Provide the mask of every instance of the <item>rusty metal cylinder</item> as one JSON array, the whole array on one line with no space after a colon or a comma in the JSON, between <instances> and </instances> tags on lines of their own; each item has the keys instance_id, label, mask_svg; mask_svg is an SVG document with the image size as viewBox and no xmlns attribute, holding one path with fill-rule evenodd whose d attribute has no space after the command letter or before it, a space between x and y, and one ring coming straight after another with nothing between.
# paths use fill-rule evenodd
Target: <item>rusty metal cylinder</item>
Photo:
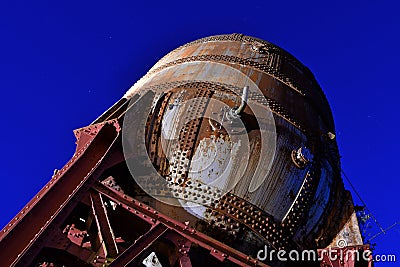
<instances>
[{"instance_id":1,"label":"rusty metal cylinder","mask_svg":"<svg viewBox=\"0 0 400 267\"><path fill-rule=\"evenodd\" d=\"M331 110L324 94L310 70L287 52L268 42L240 34L231 34L203 38L184 45L169 53L155 64L123 97L131 102L124 118L124 149L128 167L135 181L149 197L148 201L154 206L179 220L187 220L219 239L224 239L219 232L228 239L260 245L266 243L274 248L295 247L299 248L328 246L352 213L351 198L343 186L340 174L340 165ZM117 108L112 108L102 119Z\"/></svg>"}]
</instances>

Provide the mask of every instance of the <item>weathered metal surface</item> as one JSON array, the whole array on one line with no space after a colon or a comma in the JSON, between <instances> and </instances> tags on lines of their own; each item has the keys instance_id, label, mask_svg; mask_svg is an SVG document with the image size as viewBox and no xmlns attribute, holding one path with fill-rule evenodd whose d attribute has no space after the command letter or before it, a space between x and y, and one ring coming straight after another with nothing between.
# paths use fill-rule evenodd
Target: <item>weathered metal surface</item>
<instances>
[{"instance_id":1,"label":"weathered metal surface","mask_svg":"<svg viewBox=\"0 0 400 267\"><path fill-rule=\"evenodd\" d=\"M171 171L163 174L166 178L178 183L190 181L196 183L211 185L221 190L223 194L230 191L271 215L276 221L280 222L287 231L285 235L300 247L328 245L338 229L325 229L329 212L341 212L347 216L346 208L339 199L347 199L338 171L339 169L338 154L335 141L326 137L334 131L332 116L324 95L309 70L303 66L287 53L268 43L240 35L214 37L189 44L175 50L162 59L139 81L124 96L128 98L150 89L157 95L168 93L168 98L163 98L163 109L156 108L153 115L164 122L159 125L159 131L154 126L152 138L154 145L148 150L156 167L167 156ZM231 107L237 106L242 88L247 85L251 87L248 103L254 106L244 110L245 115L241 120L246 125L251 153L248 159L234 160L240 157L244 144L233 143L223 124L214 134L216 126L209 122L219 121L211 115L220 113L221 105L213 104L213 100ZM254 109L258 105L267 114L272 111L276 135L275 144L277 152L268 158L262 155L272 146L261 146L259 140L262 124L255 127L251 126ZM205 212L208 205L207 194L196 196L183 193L188 189L173 185L177 199L187 199L183 203L189 213L201 218L207 217ZM310 164L314 167L301 168L288 159L293 151L297 151L301 146L310 148L313 158ZM266 177L255 190L250 190L249 185L259 160L264 160L266 166L272 166L256 176ZM159 134L164 128L164 133L179 135L179 146L187 150L174 150L171 146L163 148L159 146L165 136ZM210 93L208 97L211 102L199 102L189 112L185 105L185 101L198 98L198 94L205 90ZM328 223L338 228L342 227L347 218L339 218ZM197 119L189 120L186 114L193 112L208 118L201 121ZM227 183L233 186L228 190ZM211 184L218 179L218 184ZM329 192L334 186L334 193ZM259 231L250 227L254 232ZM191 129L187 133L184 129ZM200 103L209 103L204 106Z\"/></svg>"},{"instance_id":2,"label":"weathered metal surface","mask_svg":"<svg viewBox=\"0 0 400 267\"><path fill-rule=\"evenodd\" d=\"M256 266L265 264L254 260L258 250L266 245L275 249L312 249L325 247L346 235L353 246L362 244L357 223L352 215L353 207L351 196L344 188L340 174L340 164L332 115L325 96L309 70L288 53L268 42L239 34L206 37L180 47L164 57L114 105L89 126L75 131L77 146L74 156L0 233L0 251L6 255L3 259L6 266L20 266L60 264L70 266L120 266L140 264L154 258L162 264L185 266Z\"/></svg>"},{"instance_id":3,"label":"weathered metal surface","mask_svg":"<svg viewBox=\"0 0 400 267\"><path fill-rule=\"evenodd\" d=\"M335 247L339 245L343 246L341 247L348 246L354 246L358 244L362 244L363 242L361 234L357 234L359 230L359 226L356 214L354 211L351 216L345 225L333 240L329 246L330 247Z\"/></svg>"}]
</instances>

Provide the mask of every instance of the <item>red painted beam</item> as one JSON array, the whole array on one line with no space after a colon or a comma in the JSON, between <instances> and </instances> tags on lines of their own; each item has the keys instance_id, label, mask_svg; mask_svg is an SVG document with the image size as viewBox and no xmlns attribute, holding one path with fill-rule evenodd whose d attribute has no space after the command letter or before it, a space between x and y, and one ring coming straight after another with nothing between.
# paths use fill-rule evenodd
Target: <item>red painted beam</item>
<instances>
[{"instance_id":1,"label":"red painted beam","mask_svg":"<svg viewBox=\"0 0 400 267\"><path fill-rule=\"evenodd\" d=\"M91 134L92 138L83 140L84 144L80 145L81 148L77 151L69 162L51 178L51 179L39 192L14 218L7 226L2 229L0 236L0 246L2 266L15 266L28 250L34 245L37 250L44 244L35 244L36 239L37 240L88 179L100 164L111 147L119 135L119 127L116 120L97 125L93 125L86 127Z\"/></svg>"},{"instance_id":2,"label":"red painted beam","mask_svg":"<svg viewBox=\"0 0 400 267\"><path fill-rule=\"evenodd\" d=\"M94 215L96 222L101 245L104 251L104 255L108 258L108 257L115 258L118 254L118 249L112 228L110 224L106 208L104 205L104 202L101 195L96 192L90 193L90 197L92 204L93 215Z\"/></svg>"},{"instance_id":3,"label":"red painted beam","mask_svg":"<svg viewBox=\"0 0 400 267\"><path fill-rule=\"evenodd\" d=\"M168 229L166 226L160 223L157 223L146 233L137 240L127 249L114 260L108 267L116 267L125 266L132 262L145 250L156 240L164 234Z\"/></svg>"},{"instance_id":4,"label":"red painted beam","mask_svg":"<svg viewBox=\"0 0 400 267\"><path fill-rule=\"evenodd\" d=\"M100 193L105 195L112 200L117 203L130 212L138 217L150 222L156 223L158 222L164 224L166 227L180 235L186 239L210 251L211 255L222 261L230 261L241 266L268 266L263 263L248 256L208 236L193 229L182 223L171 218L132 198L120 192L106 186L100 183L96 183L92 188Z\"/></svg>"}]
</instances>

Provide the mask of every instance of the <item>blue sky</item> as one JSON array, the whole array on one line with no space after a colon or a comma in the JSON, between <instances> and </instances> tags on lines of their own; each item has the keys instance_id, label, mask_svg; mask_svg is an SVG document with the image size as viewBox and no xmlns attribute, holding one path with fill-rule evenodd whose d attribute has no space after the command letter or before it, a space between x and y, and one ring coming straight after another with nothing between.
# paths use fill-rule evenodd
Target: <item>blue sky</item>
<instances>
[{"instance_id":1,"label":"blue sky","mask_svg":"<svg viewBox=\"0 0 400 267\"><path fill-rule=\"evenodd\" d=\"M400 18L396 1L243 1L220 3L216 1L150 2L139 4L134 1L70 1L63 3L56 1L1 1L0 6L0 74L2 129L1 133L0 177L3 189L0 198L0 227L4 226L50 178L55 168L61 168L71 156L75 148L72 130L87 125L110 106L163 55L182 44L209 35L238 32L268 40L286 49L311 69L328 97L334 115L343 168L379 222L385 228L400 220L399 167L400 163L399 106ZM400 226L375 239L377 253L396 254L400 261ZM395 264L383 263L376 266L395 266ZM374 226L369 233L374 234L379 230Z\"/></svg>"}]
</instances>

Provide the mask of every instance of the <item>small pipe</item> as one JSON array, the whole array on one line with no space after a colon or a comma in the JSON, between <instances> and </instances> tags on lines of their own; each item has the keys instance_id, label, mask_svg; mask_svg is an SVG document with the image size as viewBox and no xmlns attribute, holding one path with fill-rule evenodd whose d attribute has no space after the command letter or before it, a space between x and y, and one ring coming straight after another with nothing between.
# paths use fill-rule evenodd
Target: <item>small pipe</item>
<instances>
[{"instance_id":1,"label":"small pipe","mask_svg":"<svg viewBox=\"0 0 400 267\"><path fill-rule=\"evenodd\" d=\"M238 115L242 112L245 107L246 103L248 99L248 92L249 86L245 86L243 89L241 104L235 111L236 115Z\"/></svg>"}]
</instances>

